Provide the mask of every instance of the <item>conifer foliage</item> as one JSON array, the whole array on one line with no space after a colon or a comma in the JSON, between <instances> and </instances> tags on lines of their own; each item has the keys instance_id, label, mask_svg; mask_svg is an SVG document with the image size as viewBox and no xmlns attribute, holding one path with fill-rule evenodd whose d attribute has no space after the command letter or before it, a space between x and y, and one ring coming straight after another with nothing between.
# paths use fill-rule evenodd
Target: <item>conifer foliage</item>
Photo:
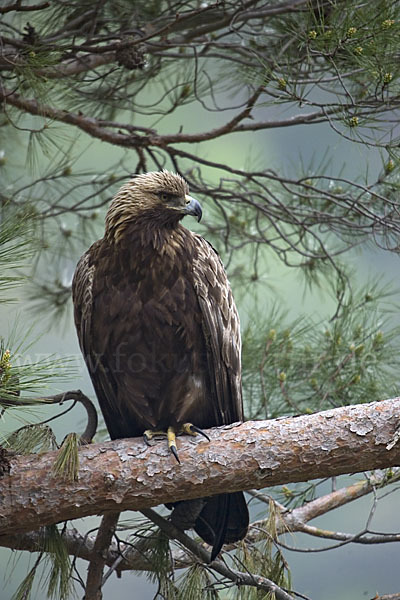
<instances>
[{"instance_id":1,"label":"conifer foliage","mask_svg":"<svg viewBox=\"0 0 400 600\"><path fill-rule=\"evenodd\" d=\"M227 269L242 317L244 402L247 419L272 419L382 400L399 394L399 336L395 290L388 282L390 272L367 282L361 277L360 256L383 257L397 266L400 228L399 200L400 6L396 0L256 0L204 2L197 0L6 0L0 7L0 307L24 296L32 323L39 321L43 333L52 325L70 321L71 276L77 259L102 232L106 207L120 185L135 173L166 169L183 174L193 195L203 203L205 217L198 231L217 248ZM143 507L143 514L129 521L115 512L106 512L94 532L81 533L70 523L45 525L39 530L0 537L2 546L36 553L12 600L31 599L37 584L53 599L64 600L73 596L101 600L104 582L125 570L146 571L159 599L292 599L304 596L291 575L287 546L298 548L287 532L308 534L310 549L316 536L329 546L399 542L397 531L376 533L371 523L381 488L394 493L400 474L395 467L347 479L339 490L320 480L248 491L253 520L247 537L210 566L207 552L197 539L176 529L163 512ZM49 396L51 386L64 387L70 367L67 359L32 360L28 349L35 333L20 329L17 325L0 332L0 403L3 425L11 415L23 421L11 431L1 430L0 483L8 477L15 456L57 450L53 477L79 484L79 447L92 441L98 423L92 400L77 390ZM356 534L319 529L307 522L368 493L375 499L364 529ZM65 440L57 440L49 418L38 422L33 405L56 404L69 400L84 404L89 424L82 435L65 430ZM270 149L289 132L302 148L295 160ZM321 312L302 306L300 286L307 304L327 304ZM77 558L89 562L88 578ZM378 594L399 593L400 589L381 589Z\"/></svg>"}]
</instances>

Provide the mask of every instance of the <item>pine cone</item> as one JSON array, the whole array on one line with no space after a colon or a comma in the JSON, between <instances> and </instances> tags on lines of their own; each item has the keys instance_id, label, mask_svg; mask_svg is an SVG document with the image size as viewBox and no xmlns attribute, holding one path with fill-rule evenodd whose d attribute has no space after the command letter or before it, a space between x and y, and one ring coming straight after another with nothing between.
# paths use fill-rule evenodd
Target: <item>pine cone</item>
<instances>
[{"instance_id":1,"label":"pine cone","mask_svg":"<svg viewBox=\"0 0 400 600\"><path fill-rule=\"evenodd\" d=\"M25 33L23 33L22 38L24 42L30 46L37 46L39 42L39 36L34 27L33 27L28 21L26 25L23 29Z\"/></svg>"},{"instance_id":2,"label":"pine cone","mask_svg":"<svg viewBox=\"0 0 400 600\"><path fill-rule=\"evenodd\" d=\"M142 44L131 46L121 48L116 51L116 58L119 65L124 67L129 70L143 69L145 65L144 48L145 47Z\"/></svg>"},{"instance_id":3,"label":"pine cone","mask_svg":"<svg viewBox=\"0 0 400 600\"><path fill-rule=\"evenodd\" d=\"M4 447L0 446L0 478L9 473L11 468L11 466L8 457L9 453L8 452Z\"/></svg>"}]
</instances>

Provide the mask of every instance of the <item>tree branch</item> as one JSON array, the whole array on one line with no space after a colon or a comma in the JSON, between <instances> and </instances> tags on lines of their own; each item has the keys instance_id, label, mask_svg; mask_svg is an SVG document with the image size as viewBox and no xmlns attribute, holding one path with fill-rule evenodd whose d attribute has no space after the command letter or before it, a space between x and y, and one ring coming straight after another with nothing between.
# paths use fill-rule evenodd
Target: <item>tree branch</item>
<instances>
[{"instance_id":1,"label":"tree branch","mask_svg":"<svg viewBox=\"0 0 400 600\"><path fill-rule=\"evenodd\" d=\"M277 600L293 600L293 596L268 579L251 573L240 572L229 567L219 560L216 560L211 563L214 570L228 579L239 585L246 585L254 587L274 593ZM196 543L188 536L183 532L178 529L171 523L152 509L146 509L142 511L145 516L156 524L161 530L165 532L170 539L176 539L186 547L192 553L203 562L209 563L209 553L203 547Z\"/></svg>"},{"instance_id":2,"label":"tree branch","mask_svg":"<svg viewBox=\"0 0 400 600\"><path fill-rule=\"evenodd\" d=\"M143 131L143 128L136 128L129 124L107 122L81 114L58 109L41 103L34 99L24 98L17 93L0 87L0 100L24 112L72 125L84 131L93 137L112 144L127 147L165 146L178 143L197 143L212 140L228 134L315 123L328 120L328 115L333 115L344 109L338 107L301 114L281 120L262 121L253 123L241 123L244 119L249 118L255 103L262 91L260 86L249 99L244 109L232 119L223 125L205 132L190 134L181 133L160 135L151 130L145 131L145 135L139 135L137 131ZM130 133L110 131L110 127L126 128Z\"/></svg>"},{"instance_id":3,"label":"tree branch","mask_svg":"<svg viewBox=\"0 0 400 600\"><path fill-rule=\"evenodd\" d=\"M43 68L36 71L36 75L50 79L65 78L81 74L95 69L101 66L112 63L116 61L116 52L107 52L103 54L88 54L71 59L66 60L61 62L55 66Z\"/></svg>"},{"instance_id":4,"label":"tree branch","mask_svg":"<svg viewBox=\"0 0 400 600\"><path fill-rule=\"evenodd\" d=\"M264 494L251 489L250 495L268 504L273 501L277 512L274 529L278 536L289 532L303 532L318 537L325 537L331 539L337 532L329 532L306 525L309 521L347 504L370 493L376 489L398 480L400 473L398 472L389 480L386 472L372 474L367 478L319 497L298 507L290 510ZM256 542L265 535L259 531L268 526L267 520L263 519L252 523L246 539L247 542ZM378 544L393 541L400 541L400 536L396 534L382 534L374 537ZM363 533L363 537L351 540L358 543L367 544L371 543L372 536L366 537ZM335 539L352 539L355 535L338 533L346 538L340 537Z\"/></svg>"},{"instance_id":5,"label":"tree branch","mask_svg":"<svg viewBox=\"0 0 400 600\"><path fill-rule=\"evenodd\" d=\"M1 511L0 534L20 533L34 530L43 525L110 511L139 510L163 503L252 488L256 488L393 466L400 464L400 447L397 443L390 451L386 448L394 438L400 415L400 398L375 403L343 407L315 414L266 421L250 422L215 428L209 432L212 441L179 438L181 465L176 465L167 449L167 445L161 442L147 449L141 440L120 440L83 447L79 452L80 461L79 480L74 482L54 478L51 470L57 453L11 457L11 472L0 480L0 499Z\"/></svg>"},{"instance_id":6,"label":"tree branch","mask_svg":"<svg viewBox=\"0 0 400 600\"><path fill-rule=\"evenodd\" d=\"M97 533L96 539L94 544L92 557L89 565L84 600L102 600L102 587L103 571L106 561L108 550L118 522L120 512L112 512L104 515Z\"/></svg>"},{"instance_id":7,"label":"tree branch","mask_svg":"<svg viewBox=\"0 0 400 600\"><path fill-rule=\"evenodd\" d=\"M137 145L141 145L139 136L129 135L109 131L99 124L97 119L55 108L40 103L34 99L27 99L23 98L17 93L0 87L0 100L30 114L39 116L73 125L89 134L90 136L112 144L127 147L133 147Z\"/></svg>"},{"instance_id":8,"label":"tree branch","mask_svg":"<svg viewBox=\"0 0 400 600\"><path fill-rule=\"evenodd\" d=\"M104 554L105 561L105 565L112 567L118 561L117 571L135 570L136 571L152 571L154 567L153 563L146 557L145 549L140 546L145 546L149 543L147 538L140 538L137 542L128 544L123 542L117 543L112 541ZM69 528L60 533L69 554L76 557L90 562L93 558L94 548L96 536L92 534L88 534L84 535L74 528ZM28 533L4 536L0 536L0 546L22 551L37 552L43 550L43 530L39 529ZM181 550L173 552L173 560L174 568L178 569L190 566L193 562L192 558L185 552Z\"/></svg>"},{"instance_id":9,"label":"tree branch","mask_svg":"<svg viewBox=\"0 0 400 600\"><path fill-rule=\"evenodd\" d=\"M275 501L275 505L278 509L274 529L277 536L300 531L316 537L360 544L400 542L400 535L390 533L353 535L355 534L328 531L306 525L307 521L326 513L371 492L372 488L380 488L397 479L398 474L390 480L384 473L377 473L368 478L315 499L299 507L289 510ZM142 537L128 544L122 541L112 542L103 554L104 563L112 569L117 565L116 571L120 572L128 570L143 571L153 570L154 564L145 556L149 538ZM82 535L75 528L63 529L61 535L69 555L91 562L93 558L96 536L91 534ZM37 552L43 550L43 529L22 534L0 536L0 545L15 550ZM171 552L171 564L175 570L185 568L193 564L193 557L191 553L175 547ZM264 530L268 523L264 519L252 523L245 541L251 544L265 538ZM251 495L269 504L271 498L262 493L251 490ZM143 513L148 519L153 512L144 509ZM227 550L233 549L236 545L226 546Z\"/></svg>"},{"instance_id":10,"label":"tree branch","mask_svg":"<svg viewBox=\"0 0 400 600\"><path fill-rule=\"evenodd\" d=\"M72 390L50 396L31 398L33 397L22 398L18 396L14 398L10 397L6 398L0 398L0 405L5 408L12 406L18 407L27 406L32 406L38 404L62 404L68 400L81 403L85 409L87 414L87 424L85 429L78 440L82 445L91 443L97 431L98 417L96 409L92 401L80 390ZM16 431L32 427L30 424L22 427ZM59 417L57 415L49 420L52 420ZM50 422L48 419L41 423Z\"/></svg>"},{"instance_id":11,"label":"tree branch","mask_svg":"<svg viewBox=\"0 0 400 600\"><path fill-rule=\"evenodd\" d=\"M13 4L7 5L4 7L0 7L0 14L4 14L8 12L14 11L18 12L37 11L50 7L50 2L46 1L39 4L33 5L22 5L22 0L18 0Z\"/></svg>"}]
</instances>

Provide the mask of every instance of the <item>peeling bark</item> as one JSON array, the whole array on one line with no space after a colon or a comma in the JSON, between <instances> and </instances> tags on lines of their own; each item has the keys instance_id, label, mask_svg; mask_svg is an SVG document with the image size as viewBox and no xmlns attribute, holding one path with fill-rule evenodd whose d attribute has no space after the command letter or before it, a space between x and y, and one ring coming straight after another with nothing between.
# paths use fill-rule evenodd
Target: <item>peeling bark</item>
<instances>
[{"instance_id":1,"label":"peeling bark","mask_svg":"<svg viewBox=\"0 0 400 600\"><path fill-rule=\"evenodd\" d=\"M82 447L79 452L80 465L78 482L70 482L54 476L52 469L57 453L11 457L11 471L0 480L0 534L5 535L32 531L43 525L110 511L137 510L168 502L251 488L262 488L274 485L400 465L400 445L396 444L388 451L387 446L394 440L400 417L400 398L379 402L338 408L315 414L223 426L209 431L211 442L198 437L189 439L183 436L178 439L180 466L169 453L164 440L149 449L139 439L119 440Z\"/></svg>"}]
</instances>

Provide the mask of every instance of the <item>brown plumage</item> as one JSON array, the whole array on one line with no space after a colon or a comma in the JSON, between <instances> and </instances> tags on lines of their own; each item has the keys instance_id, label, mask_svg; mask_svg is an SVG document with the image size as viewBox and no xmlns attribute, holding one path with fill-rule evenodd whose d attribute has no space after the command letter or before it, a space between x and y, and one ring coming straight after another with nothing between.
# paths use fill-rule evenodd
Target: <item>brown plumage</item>
<instances>
[{"instance_id":1,"label":"brown plumage","mask_svg":"<svg viewBox=\"0 0 400 600\"><path fill-rule=\"evenodd\" d=\"M200 204L188 195L188 184L178 175L164 171L139 175L122 187L111 204L106 217L106 230L103 239L95 242L79 261L73 281L73 293L76 326L80 343L111 438L136 437L148 430L166 430L171 426L177 431L188 421L201 429L243 420L241 389L240 336L238 315L224 268L217 254L209 243L180 224L180 220L187 214L201 216ZM176 504L172 518L175 523L185 529L192 526L205 541L213 546L212 559L217 555L223 543L233 542L243 538L248 528L248 513L243 493L220 495L197 502L187 501Z\"/></svg>"}]
</instances>

